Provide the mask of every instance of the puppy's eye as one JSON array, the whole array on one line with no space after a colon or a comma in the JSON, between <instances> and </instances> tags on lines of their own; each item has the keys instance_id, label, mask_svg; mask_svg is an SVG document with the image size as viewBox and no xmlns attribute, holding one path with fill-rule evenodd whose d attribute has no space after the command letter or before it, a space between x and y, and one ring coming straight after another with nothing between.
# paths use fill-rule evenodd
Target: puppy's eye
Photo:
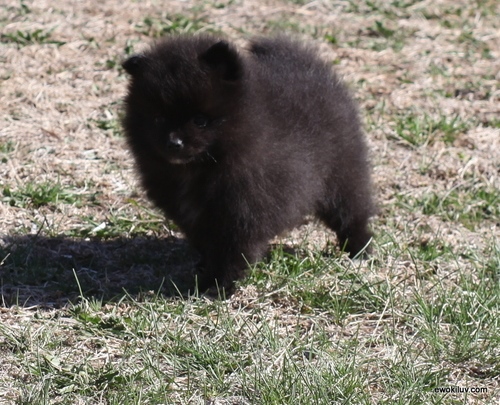
<instances>
[{"instance_id":1,"label":"puppy's eye","mask_svg":"<svg viewBox=\"0 0 500 405\"><path fill-rule=\"evenodd\" d=\"M203 115L199 114L198 114L194 116L193 115L192 121L194 124L200 128L203 128L207 126L209 122L208 118Z\"/></svg>"},{"instance_id":2,"label":"puppy's eye","mask_svg":"<svg viewBox=\"0 0 500 405\"><path fill-rule=\"evenodd\" d=\"M154 121L155 125L160 126L164 125L166 121L164 117L160 116L158 116L154 118Z\"/></svg>"}]
</instances>

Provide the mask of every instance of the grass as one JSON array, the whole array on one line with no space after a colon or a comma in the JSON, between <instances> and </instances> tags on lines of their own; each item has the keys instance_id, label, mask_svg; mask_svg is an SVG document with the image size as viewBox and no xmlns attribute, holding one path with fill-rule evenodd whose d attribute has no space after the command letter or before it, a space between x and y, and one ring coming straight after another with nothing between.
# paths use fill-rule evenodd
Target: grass
<instances>
[{"instance_id":1,"label":"grass","mask_svg":"<svg viewBox=\"0 0 500 405\"><path fill-rule=\"evenodd\" d=\"M4 143L0 141L0 163L4 164L8 162L9 158L8 157L9 154L14 151L15 147L14 143L12 141L8 141Z\"/></svg>"},{"instance_id":2,"label":"grass","mask_svg":"<svg viewBox=\"0 0 500 405\"><path fill-rule=\"evenodd\" d=\"M26 183L21 189L13 190L8 186L3 186L3 196L2 201L11 206L16 206L22 208L31 207L36 208L49 205L55 207L58 203L76 204L77 206L80 204L78 195L73 193L65 187L58 183L47 182L45 183Z\"/></svg>"},{"instance_id":3,"label":"grass","mask_svg":"<svg viewBox=\"0 0 500 405\"><path fill-rule=\"evenodd\" d=\"M164 232L165 225L165 221L163 217L157 213L144 208L143 212L138 213L132 218L117 212L109 212L104 222L97 221L92 217L81 218L83 223L81 227L67 234L67 236L84 237L92 236L102 239L106 239L115 238L123 236L133 237L140 236L144 236L153 233L160 235ZM129 202L135 206L137 203L133 200Z\"/></svg>"},{"instance_id":4,"label":"grass","mask_svg":"<svg viewBox=\"0 0 500 405\"><path fill-rule=\"evenodd\" d=\"M165 298L153 292L139 298L125 296L116 302L105 303L99 300L82 298L62 311L36 311L33 320L22 310L18 327L2 325L3 346L10 358L19 360L21 375L40 384L20 385L22 393L16 403L42 404L49 398L63 397L67 401L123 403L188 403L190 398L213 398L236 397L251 403L279 404L296 402L303 404L349 403L372 404L370 390L376 387L400 398L399 403L447 403L446 398L433 392L434 388L452 386L458 370L464 386L482 387L482 382L500 375L498 364L499 292L498 274L479 270L477 277L462 276L451 286L434 276L429 284L413 285L411 295L402 296L402 283L370 281L368 275L347 276L348 284L334 282L336 273L328 274L321 268L332 259L318 260L313 268L305 267L306 277L297 273L288 285L282 285L281 278L289 277L295 266L304 266L304 258L278 252L271 262L276 265L271 276L262 276L257 268L247 283L254 286L254 278L264 278L269 292L247 297L246 305L233 308L224 301L211 301L195 296L188 298ZM330 302L334 294L353 300L362 295L361 306L344 306L342 324L338 323L338 309ZM331 283L331 295L319 294L312 300L296 295L298 287L311 292L320 289L325 280ZM369 334L355 321L368 317L373 320ZM69 349L75 345L84 349L80 356ZM365 302L377 302L373 307Z\"/></svg>"},{"instance_id":5,"label":"grass","mask_svg":"<svg viewBox=\"0 0 500 405\"><path fill-rule=\"evenodd\" d=\"M493 221L500 216L500 196L498 190L472 184L472 185L459 186L440 194L433 192L424 195L418 198L414 198L401 195L399 197L399 202L400 206L410 211L420 210L423 215L427 216L438 215L442 220L460 223L471 230L489 220Z\"/></svg>"},{"instance_id":6,"label":"grass","mask_svg":"<svg viewBox=\"0 0 500 405\"><path fill-rule=\"evenodd\" d=\"M66 43L62 41L55 40L51 38L52 34L50 31L46 31L42 29L37 29L32 31L23 31L19 30L14 33L5 33L0 36L0 42L5 43L13 43L18 45L19 47L36 44L55 44L61 46Z\"/></svg>"},{"instance_id":7,"label":"grass","mask_svg":"<svg viewBox=\"0 0 500 405\"><path fill-rule=\"evenodd\" d=\"M0 103L8 107L0 110L0 404L201 404L205 405L292 404L377 404L494 405L500 400L500 334L499 127L499 103L496 83L498 47L498 4L494 1L443 1L433 5L414 0L322 2L275 0L258 4L232 1L171 2L167 5L154 2L116 1L81 3L62 0L50 8L41 8L34 2L9 0L1 10ZM148 204L141 192L122 135L120 120L127 79L119 63L163 35L216 31L238 40L282 30L318 42L326 61L336 67L356 95L368 135L380 214L374 218L373 254L367 260L348 260L335 246L334 237L317 224L306 225L275 241L267 259L252 266L232 297L200 296L194 289L194 267L199 259L173 225Z\"/></svg>"},{"instance_id":8,"label":"grass","mask_svg":"<svg viewBox=\"0 0 500 405\"><path fill-rule=\"evenodd\" d=\"M155 17L146 17L141 24L137 24L137 31L149 37L158 38L168 34L179 34L194 33L209 28L208 23L202 18L194 17L187 17L181 14L171 15L166 14L159 18Z\"/></svg>"},{"instance_id":9,"label":"grass","mask_svg":"<svg viewBox=\"0 0 500 405\"><path fill-rule=\"evenodd\" d=\"M395 130L397 138L403 141L410 146L416 147L425 146L437 141L441 141L448 145L450 145L466 132L469 126L467 123L462 121L459 116L449 117L443 115L438 118L433 118L425 114L418 114L410 112L399 117L396 122L396 126Z\"/></svg>"},{"instance_id":10,"label":"grass","mask_svg":"<svg viewBox=\"0 0 500 405\"><path fill-rule=\"evenodd\" d=\"M110 106L106 106L103 108L99 118L95 119L90 119L89 124L96 127L100 130L106 134L109 134L113 136L122 136L121 119L121 109L118 113L115 105ZM112 63L108 59L107 63L107 67L112 68L116 67L116 64Z\"/></svg>"}]
</instances>

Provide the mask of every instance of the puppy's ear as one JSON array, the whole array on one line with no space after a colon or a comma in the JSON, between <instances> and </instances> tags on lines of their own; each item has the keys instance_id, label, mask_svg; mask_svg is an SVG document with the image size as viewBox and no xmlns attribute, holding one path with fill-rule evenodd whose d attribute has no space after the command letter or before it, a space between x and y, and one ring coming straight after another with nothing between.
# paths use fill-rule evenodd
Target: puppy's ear
<instances>
[{"instance_id":1,"label":"puppy's ear","mask_svg":"<svg viewBox=\"0 0 500 405\"><path fill-rule=\"evenodd\" d=\"M243 76L243 68L241 59L236 49L227 42L222 40L213 45L206 51L199 56L199 60L206 64L210 69L218 73L223 80L230 81L237 81Z\"/></svg>"},{"instance_id":2,"label":"puppy's ear","mask_svg":"<svg viewBox=\"0 0 500 405\"><path fill-rule=\"evenodd\" d=\"M129 58L122 63L122 67L124 68L126 72L133 76L135 76L142 72L147 62L147 57L139 54L140 55L135 55Z\"/></svg>"}]
</instances>

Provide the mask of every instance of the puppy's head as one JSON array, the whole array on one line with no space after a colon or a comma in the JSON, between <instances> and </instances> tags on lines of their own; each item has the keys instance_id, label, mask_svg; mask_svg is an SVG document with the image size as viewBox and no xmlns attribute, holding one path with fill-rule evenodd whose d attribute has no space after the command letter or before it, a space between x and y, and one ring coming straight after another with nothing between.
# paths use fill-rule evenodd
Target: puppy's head
<instances>
[{"instance_id":1,"label":"puppy's head","mask_svg":"<svg viewBox=\"0 0 500 405\"><path fill-rule=\"evenodd\" d=\"M130 76L124 125L129 142L133 147L145 149L161 157L171 164L185 164L197 160L212 159L211 150L223 134L223 127L237 107L241 96L243 79L243 61L234 47L227 42L210 36L179 36L164 39L142 54L132 56L123 63L123 67Z\"/></svg>"}]
</instances>

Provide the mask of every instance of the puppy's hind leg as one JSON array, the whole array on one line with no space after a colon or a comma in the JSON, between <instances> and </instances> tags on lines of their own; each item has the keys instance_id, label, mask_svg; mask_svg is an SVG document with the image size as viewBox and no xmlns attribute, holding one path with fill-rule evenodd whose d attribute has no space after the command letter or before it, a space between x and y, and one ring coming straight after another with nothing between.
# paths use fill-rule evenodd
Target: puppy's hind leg
<instances>
[{"instance_id":1,"label":"puppy's hind leg","mask_svg":"<svg viewBox=\"0 0 500 405\"><path fill-rule=\"evenodd\" d=\"M370 197L357 194L345 198L331 199L318 210L317 215L325 224L337 234L340 248L349 253L350 258L354 258L360 254L365 257L371 251L369 243L373 235L368 225L369 219L373 214L374 208Z\"/></svg>"}]
</instances>

